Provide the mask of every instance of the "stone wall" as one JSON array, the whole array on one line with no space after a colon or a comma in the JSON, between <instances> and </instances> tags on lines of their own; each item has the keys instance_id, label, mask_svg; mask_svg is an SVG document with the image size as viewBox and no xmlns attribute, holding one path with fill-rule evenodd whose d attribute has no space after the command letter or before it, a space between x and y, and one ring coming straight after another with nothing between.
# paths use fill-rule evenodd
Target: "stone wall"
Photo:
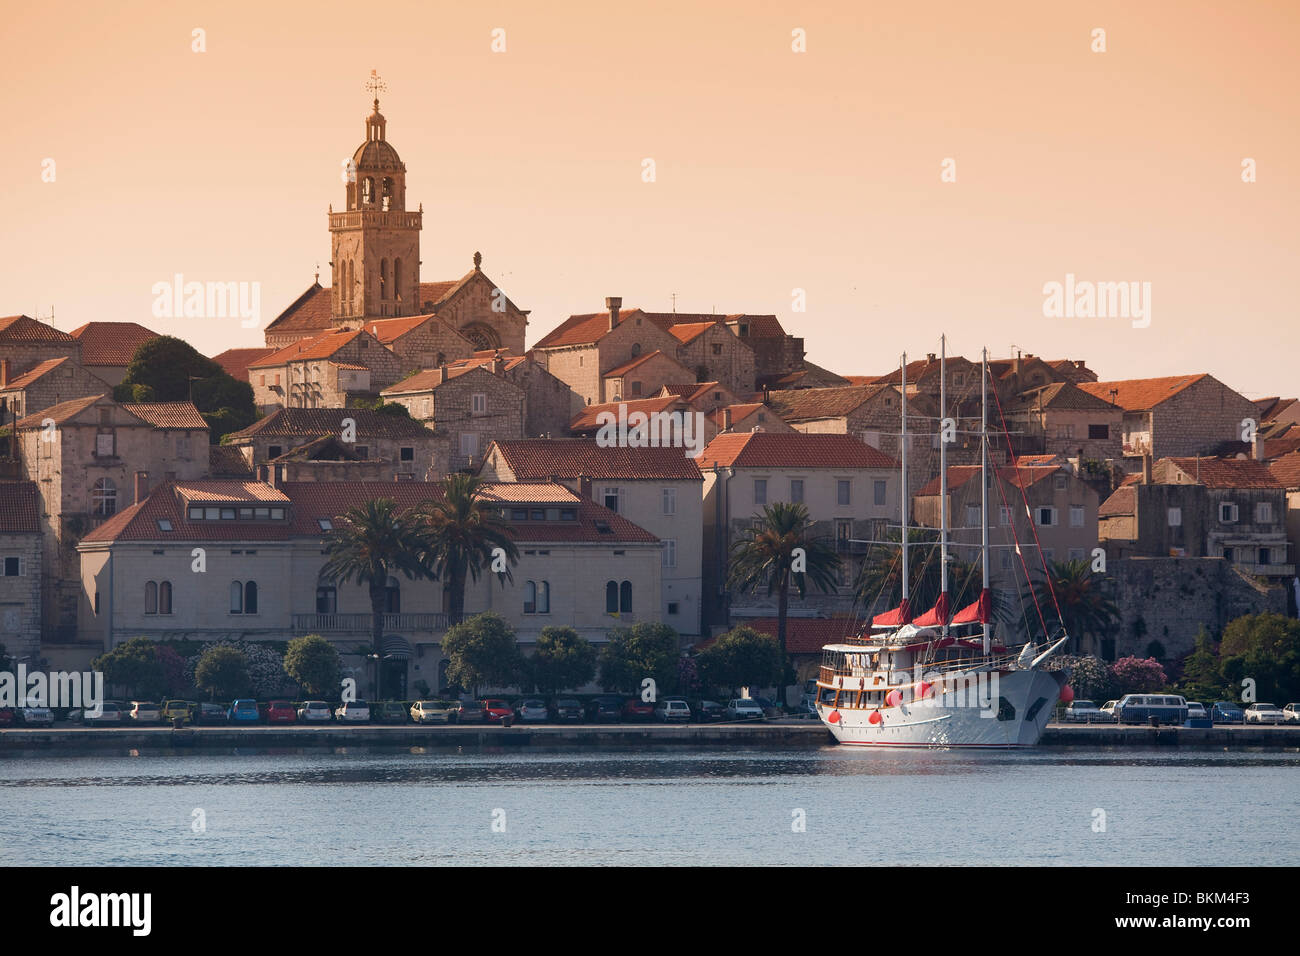
<instances>
[{"instance_id":1,"label":"stone wall","mask_svg":"<svg viewBox=\"0 0 1300 956\"><path fill-rule=\"evenodd\" d=\"M41 642L41 589L43 561L41 537L40 533L0 533L0 642L11 657L21 658L38 654ZM5 575L4 558L20 557L19 574L15 576Z\"/></svg>"}]
</instances>

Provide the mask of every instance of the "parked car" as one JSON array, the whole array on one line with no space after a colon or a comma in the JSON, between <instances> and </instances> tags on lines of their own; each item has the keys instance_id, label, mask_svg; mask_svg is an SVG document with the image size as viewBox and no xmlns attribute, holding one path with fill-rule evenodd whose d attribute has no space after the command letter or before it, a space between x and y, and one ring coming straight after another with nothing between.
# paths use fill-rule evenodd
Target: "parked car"
<instances>
[{"instance_id":1,"label":"parked car","mask_svg":"<svg viewBox=\"0 0 1300 956\"><path fill-rule=\"evenodd\" d=\"M774 700L764 697L756 697L752 698L761 708L765 717L771 717L775 718L784 716L784 710Z\"/></svg>"},{"instance_id":2,"label":"parked car","mask_svg":"<svg viewBox=\"0 0 1300 956\"><path fill-rule=\"evenodd\" d=\"M298 708L297 715L300 722L307 723L319 723L328 722L333 719L333 713L328 702L317 700L303 702L302 706Z\"/></svg>"},{"instance_id":3,"label":"parked car","mask_svg":"<svg viewBox=\"0 0 1300 956\"><path fill-rule=\"evenodd\" d=\"M1102 710L1091 700L1076 700L1066 705L1063 716L1063 722L1081 722L1085 723L1102 722L1115 722L1117 718L1113 713L1107 713Z\"/></svg>"},{"instance_id":4,"label":"parked car","mask_svg":"<svg viewBox=\"0 0 1300 956\"><path fill-rule=\"evenodd\" d=\"M231 704L228 713L228 723L257 723L260 719L260 713L257 701L250 699L235 699Z\"/></svg>"},{"instance_id":5,"label":"parked car","mask_svg":"<svg viewBox=\"0 0 1300 956\"><path fill-rule=\"evenodd\" d=\"M401 702L393 701L374 702L371 706L371 722L386 724L403 724L407 722L407 709Z\"/></svg>"},{"instance_id":6,"label":"parked car","mask_svg":"<svg viewBox=\"0 0 1300 956\"><path fill-rule=\"evenodd\" d=\"M1157 723L1180 725L1187 720L1187 708L1185 699L1180 696L1172 695L1131 694L1123 696L1116 706L1115 712L1120 722L1128 724L1149 722L1154 718Z\"/></svg>"},{"instance_id":7,"label":"parked car","mask_svg":"<svg viewBox=\"0 0 1300 956\"><path fill-rule=\"evenodd\" d=\"M1286 723L1300 723L1300 703L1288 703L1283 709Z\"/></svg>"},{"instance_id":8,"label":"parked car","mask_svg":"<svg viewBox=\"0 0 1300 956\"><path fill-rule=\"evenodd\" d=\"M1256 702L1249 705L1245 712L1245 723L1280 724L1285 722L1285 715L1282 710L1271 703Z\"/></svg>"},{"instance_id":9,"label":"parked car","mask_svg":"<svg viewBox=\"0 0 1300 956\"><path fill-rule=\"evenodd\" d=\"M16 715L13 707L0 707L0 726L12 726L16 720Z\"/></svg>"},{"instance_id":10,"label":"parked car","mask_svg":"<svg viewBox=\"0 0 1300 956\"><path fill-rule=\"evenodd\" d=\"M574 698L560 698L555 701L551 709L554 718L557 722L568 723L581 723L585 715L583 706L580 701Z\"/></svg>"},{"instance_id":11,"label":"parked car","mask_svg":"<svg viewBox=\"0 0 1300 956\"><path fill-rule=\"evenodd\" d=\"M1118 716L1115 712L1115 709L1118 703L1118 700L1108 700L1102 705L1100 709L1103 713L1108 714L1118 720Z\"/></svg>"},{"instance_id":12,"label":"parked car","mask_svg":"<svg viewBox=\"0 0 1300 956\"><path fill-rule=\"evenodd\" d=\"M265 717L267 724L295 723L297 719L297 712L290 701L271 701L267 707Z\"/></svg>"},{"instance_id":13,"label":"parked car","mask_svg":"<svg viewBox=\"0 0 1300 956\"><path fill-rule=\"evenodd\" d=\"M193 714L198 705L194 702L185 700L169 700L164 702L161 713L162 721L169 723L179 716L184 724L193 723Z\"/></svg>"},{"instance_id":14,"label":"parked car","mask_svg":"<svg viewBox=\"0 0 1300 956\"><path fill-rule=\"evenodd\" d=\"M131 720L138 724L158 724L161 719L161 708L157 703L153 702L132 701L132 705L129 714Z\"/></svg>"},{"instance_id":15,"label":"parked car","mask_svg":"<svg viewBox=\"0 0 1300 956\"><path fill-rule=\"evenodd\" d=\"M513 716L513 709L507 700L497 698L495 699L484 699L483 706L489 722L498 723L504 718L508 716Z\"/></svg>"},{"instance_id":16,"label":"parked car","mask_svg":"<svg viewBox=\"0 0 1300 956\"><path fill-rule=\"evenodd\" d=\"M342 703L335 711L335 719L343 723L369 723L371 718L369 703L363 700Z\"/></svg>"},{"instance_id":17,"label":"parked car","mask_svg":"<svg viewBox=\"0 0 1300 956\"><path fill-rule=\"evenodd\" d=\"M545 702L540 699L530 698L522 701L515 707L515 714L520 723L539 723L546 722L549 718L549 712Z\"/></svg>"},{"instance_id":18,"label":"parked car","mask_svg":"<svg viewBox=\"0 0 1300 956\"><path fill-rule=\"evenodd\" d=\"M230 723L230 714L229 709L219 704L208 702L201 702L195 714L195 723L202 725L215 725Z\"/></svg>"},{"instance_id":19,"label":"parked car","mask_svg":"<svg viewBox=\"0 0 1300 956\"><path fill-rule=\"evenodd\" d=\"M585 714L588 721L597 723L604 722L620 722L622 711L622 699L614 696L598 696L588 701L585 710Z\"/></svg>"},{"instance_id":20,"label":"parked car","mask_svg":"<svg viewBox=\"0 0 1300 956\"><path fill-rule=\"evenodd\" d=\"M702 700L696 712L697 719L702 723L728 720L727 710L721 703L710 700Z\"/></svg>"},{"instance_id":21,"label":"parked car","mask_svg":"<svg viewBox=\"0 0 1300 956\"><path fill-rule=\"evenodd\" d=\"M1202 703L1189 701L1187 704L1187 719L1184 725L1190 728L1207 728L1212 727L1212 722L1207 711Z\"/></svg>"},{"instance_id":22,"label":"parked car","mask_svg":"<svg viewBox=\"0 0 1300 956\"><path fill-rule=\"evenodd\" d=\"M621 718L630 722L649 722L655 717L655 704L643 700L638 696L630 698L624 702L621 711Z\"/></svg>"},{"instance_id":23,"label":"parked car","mask_svg":"<svg viewBox=\"0 0 1300 956\"><path fill-rule=\"evenodd\" d=\"M482 703L470 700L460 701L456 707L456 714L455 721L462 724L467 723L483 723L487 721L487 713Z\"/></svg>"},{"instance_id":24,"label":"parked car","mask_svg":"<svg viewBox=\"0 0 1300 956\"><path fill-rule=\"evenodd\" d=\"M764 716L764 712L761 706L754 700L750 698L731 699L726 706L726 715L728 720L761 720Z\"/></svg>"},{"instance_id":25,"label":"parked car","mask_svg":"<svg viewBox=\"0 0 1300 956\"><path fill-rule=\"evenodd\" d=\"M53 712L50 708L29 703L17 709L18 722L25 726L52 726L54 722Z\"/></svg>"},{"instance_id":26,"label":"parked car","mask_svg":"<svg viewBox=\"0 0 1300 956\"><path fill-rule=\"evenodd\" d=\"M692 715L689 705L686 700L674 698L660 701L654 709L655 718L665 723L677 721L688 723Z\"/></svg>"},{"instance_id":27,"label":"parked car","mask_svg":"<svg viewBox=\"0 0 1300 956\"><path fill-rule=\"evenodd\" d=\"M89 709L76 710L69 713L69 719L87 725L120 725L124 718L124 711L120 703L115 701L102 701L97 714Z\"/></svg>"},{"instance_id":28,"label":"parked car","mask_svg":"<svg viewBox=\"0 0 1300 956\"><path fill-rule=\"evenodd\" d=\"M454 723L457 717L458 704L443 700L423 700L414 702L410 709L410 719L417 723Z\"/></svg>"},{"instance_id":29,"label":"parked car","mask_svg":"<svg viewBox=\"0 0 1300 956\"><path fill-rule=\"evenodd\" d=\"M1218 701L1211 708L1210 715L1213 722L1217 724L1222 724L1245 723L1245 715L1243 710L1235 704L1229 701Z\"/></svg>"}]
</instances>

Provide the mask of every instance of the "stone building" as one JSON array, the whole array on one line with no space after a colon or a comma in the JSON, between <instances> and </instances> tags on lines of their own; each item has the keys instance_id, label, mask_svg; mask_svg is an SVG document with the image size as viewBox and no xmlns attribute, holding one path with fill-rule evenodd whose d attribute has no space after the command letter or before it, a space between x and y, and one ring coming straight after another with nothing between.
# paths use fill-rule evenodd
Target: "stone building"
<instances>
[{"instance_id":1,"label":"stone building","mask_svg":"<svg viewBox=\"0 0 1300 956\"><path fill-rule=\"evenodd\" d=\"M255 403L263 412L279 408L342 408L352 399L373 395L402 378L405 373L403 361L366 330L333 330L311 339L305 339L251 363L247 368Z\"/></svg>"},{"instance_id":2,"label":"stone building","mask_svg":"<svg viewBox=\"0 0 1300 956\"><path fill-rule=\"evenodd\" d=\"M69 334L24 315L16 315L0 318L0 368L5 369L6 379L12 379L44 362L54 359L68 358L79 365L81 354L81 344Z\"/></svg>"},{"instance_id":3,"label":"stone building","mask_svg":"<svg viewBox=\"0 0 1300 956\"><path fill-rule=\"evenodd\" d=\"M754 352L746 340L739 338L720 317L697 315L684 316L674 313L647 313L647 318L659 325L680 342L674 355L682 365L692 370L697 381L717 381L738 394L752 390L756 380Z\"/></svg>"},{"instance_id":4,"label":"stone building","mask_svg":"<svg viewBox=\"0 0 1300 956\"><path fill-rule=\"evenodd\" d=\"M16 424L21 465L26 478L36 483L42 506L43 562L42 618L46 643L67 643L76 639L76 543L83 535L147 494L151 483L174 477L193 480L205 475L209 463L207 423L190 403L118 404L102 393L64 402L19 420Z\"/></svg>"},{"instance_id":5,"label":"stone building","mask_svg":"<svg viewBox=\"0 0 1300 956\"><path fill-rule=\"evenodd\" d=\"M26 416L66 401L105 391L106 383L79 365L70 356L47 359L20 375L6 379L8 360L0 360L0 404L4 408L3 418L5 422Z\"/></svg>"},{"instance_id":6,"label":"stone building","mask_svg":"<svg viewBox=\"0 0 1300 956\"><path fill-rule=\"evenodd\" d=\"M39 655L42 632L42 600L41 595L43 562L41 504L36 483L31 481L5 481L0 481L0 641L9 657L29 661Z\"/></svg>"},{"instance_id":7,"label":"stone building","mask_svg":"<svg viewBox=\"0 0 1300 956\"><path fill-rule=\"evenodd\" d=\"M771 407L760 402L751 402L719 407L706 414L706 441L712 441L717 435L726 433L763 432L782 434L795 433L797 429L783 421Z\"/></svg>"},{"instance_id":8,"label":"stone building","mask_svg":"<svg viewBox=\"0 0 1300 956\"><path fill-rule=\"evenodd\" d=\"M1099 463L1121 460L1123 452L1122 429L1124 413L1121 408L1068 382L1061 382L1026 391L1005 407L1008 429L1016 433L1014 445L1022 452L1079 457Z\"/></svg>"},{"instance_id":9,"label":"stone building","mask_svg":"<svg viewBox=\"0 0 1300 956\"><path fill-rule=\"evenodd\" d=\"M418 373L381 393L383 399L405 406L412 417L437 433L450 449L450 470L455 471L478 466L492 441L524 438L526 396L523 389L480 364L452 369L446 366Z\"/></svg>"},{"instance_id":10,"label":"stone building","mask_svg":"<svg viewBox=\"0 0 1300 956\"><path fill-rule=\"evenodd\" d=\"M607 403L651 397L663 387L662 382L687 378L691 373L675 357L656 349L631 360L602 374L602 402ZM651 388L652 383L659 388Z\"/></svg>"},{"instance_id":11,"label":"stone building","mask_svg":"<svg viewBox=\"0 0 1300 956\"><path fill-rule=\"evenodd\" d=\"M449 363L449 372L476 366L485 368L521 388L525 394L525 412L524 437L540 437L566 435L570 421L583 410L583 402L567 384L549 372L529 355L519 356L512 355L505 349L478 350L469 358Z\"/></svg>"},{"instance_id":12,"label":"stone building","mask_svg":"<svg viewBox=\"0 0 1300 956\"><path fill-rule=\"evenodd\" d=\"M675 396L682 399L694 410L709 413L724 406L745 404L746 396L739 395L718 382L671 383L663 385L653 397Z\"/></svg>"},{"instance_id":13,"label":"stone building","mask_svg":"<svg viewBox=\"0 0 1300 956\"><path fill-rule=\"evenodd\" d=\"M788 334L783 328L775 315L755 315L737 314L728 316L723 320L728 328L753 351L754 359L754 390L761 389L761 381L774 380L804 369L804 339Z\"/></svg>"},{"instance_id":14,"label":"stone building","mask_svg":"<svg viewBox=\"0 0 1300 956\"><path fill-rule=\"evenodd\" d=\"M1080 382L1077 387L1092 395L1123 408L1122 439L1125 470L1132 472L1140 469L1143 455L1149 453L1154 459L1211 454L1222 442L1241 441L1244 421L1254 421L1258 411L1252 402L1208 374L1105 382Z\"/></svg>"},{"instance_id":15,"label":"stone building","mask_svg":"<svg viewBox=\"0 0 1300 956\"><path fill-rule=\"evenodd\" d=\"M400 358L404 374L428 368L435 368L473 355L476 346L436 315L420 315L410 317L368 321L364 329Z\"/></svg>"},{"instance_id":16,"label":"stone building","mask_svg":"<svg viewBox=\"0 0 1300 956\"><path fill-rule=\"evenodd\" d=\"M127 368L140 346L152 339L159 334L134 322L112 322L97 321L86 323L68 333L81 343L81 366L111 386L119 385L125 377Z\"/></svg>"}]
</instances>

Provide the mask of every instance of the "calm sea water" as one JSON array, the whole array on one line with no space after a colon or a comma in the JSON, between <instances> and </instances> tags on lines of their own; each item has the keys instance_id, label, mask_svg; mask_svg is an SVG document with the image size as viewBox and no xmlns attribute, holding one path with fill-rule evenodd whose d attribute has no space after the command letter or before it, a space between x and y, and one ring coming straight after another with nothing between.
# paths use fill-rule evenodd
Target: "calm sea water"
<instances>
[{"instance_id":1,"label":"calm sea water","mask_svg":"<svg viewBox=\"0 0 1300 956\"><path fill-rule=\"evenodd\" d=\"M745 864L928 864L1291 865L1300 857L1296 753L1039 750L1030 753L880 752L829 747L797 750L510 752L354 751L0 758L0 863L11 865L212 864L366 865Z\"/></svg>"}]
</instances>

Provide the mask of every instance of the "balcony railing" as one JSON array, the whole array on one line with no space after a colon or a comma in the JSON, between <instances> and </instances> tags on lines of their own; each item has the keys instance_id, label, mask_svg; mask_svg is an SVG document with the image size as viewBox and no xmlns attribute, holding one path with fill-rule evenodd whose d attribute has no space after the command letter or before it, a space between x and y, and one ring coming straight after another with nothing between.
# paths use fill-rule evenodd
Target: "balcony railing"
<instances>
[{"instance_id":1,"label":"balcony railing","mask_svg":"<svg viewBox=\"0 0 1300 956\"><path fill-rule=\"evenodd\" d=\"M372 614L335 613L331 614L294 614L294 630L305 633L334 633L347 632L369 635L372 629ZM447 627L447 615L443 613L397 613L383 615L383 629L385 633L412 634L429 634L445 631Z\"/></svg>"}]
</instances>

